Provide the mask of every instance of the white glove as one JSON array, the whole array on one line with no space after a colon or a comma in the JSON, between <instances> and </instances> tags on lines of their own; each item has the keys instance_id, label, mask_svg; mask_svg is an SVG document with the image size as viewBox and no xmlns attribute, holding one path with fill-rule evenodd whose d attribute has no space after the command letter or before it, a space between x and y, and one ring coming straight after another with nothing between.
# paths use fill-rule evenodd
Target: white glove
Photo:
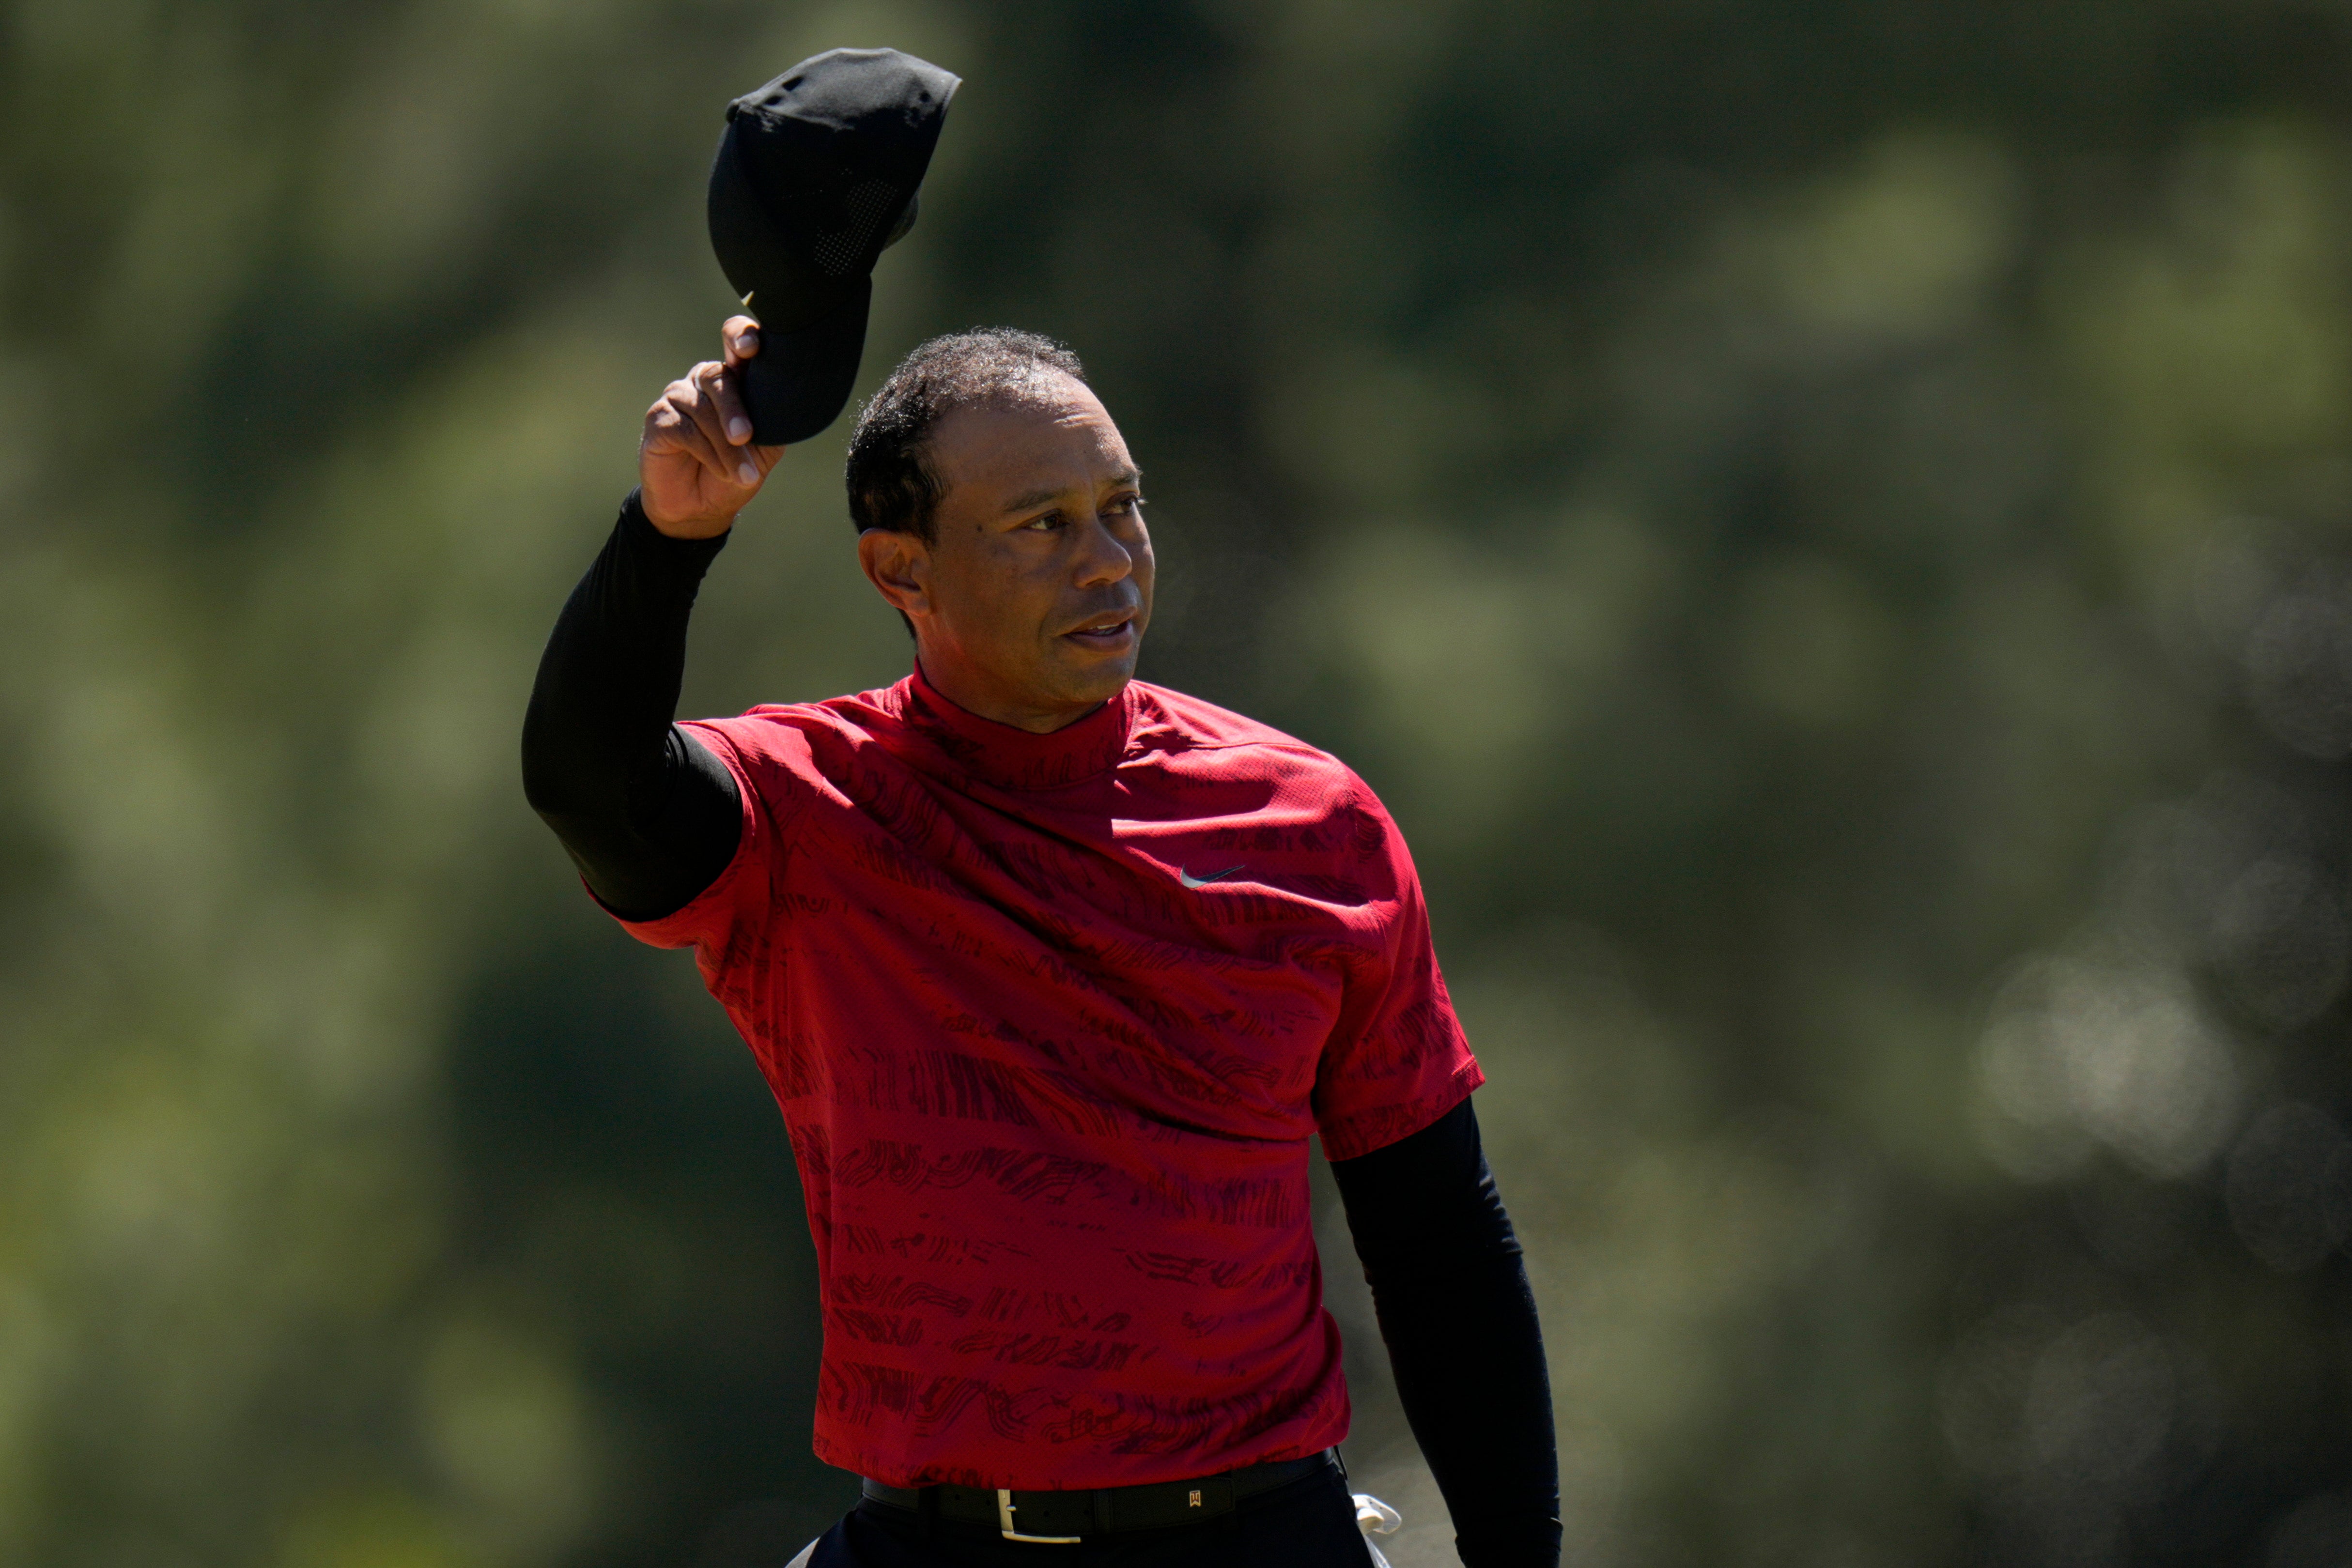
<instances>
[{"instance_id":1,"label":"white glove","mask_svg":"<svg viewBox=\"0 0 2352 1568\"><path fill-rule=\"evenodd\" d=\"M1352 1494L1359 1529L1367 1538L1367 1547L1373 1568L1390 1568L1387 1559L1369 1539L1372 1534L1390 1535L1401 1528L1402 1517L1398 1511L1370 1493Z\"/></svg>"}]
</instances>

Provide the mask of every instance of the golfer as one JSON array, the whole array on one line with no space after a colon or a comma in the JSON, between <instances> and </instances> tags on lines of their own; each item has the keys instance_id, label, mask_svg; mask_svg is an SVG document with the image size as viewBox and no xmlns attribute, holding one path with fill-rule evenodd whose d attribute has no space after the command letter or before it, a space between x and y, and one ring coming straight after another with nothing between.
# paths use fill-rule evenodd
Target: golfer
<instances>
[{"instance_id":1,"label":"golfer","mask_svg":"<svg viewBox=\"0 0 2352 1568\"><path fill-rule=\"evenodd\" d=\"M898 365L857 417L845 476L864 574L913 632L913 670L887 689L673 724L695 590L783 448L752 445L740 371L760 349L758 324L738 316L723 327L724 354L670 384L645 418L637 488L552 632L524 727L525 788L602 904L644 942L688 947L773 1087L794 1147L817 1257L824 1338L814 1441L818 1458L864 1478L864 1502L803 1554L816 1568L1025 1564L1309 1568L1369 1562L1337 1455L1350 1407L1309 1223L1308 1137L1321 1136L1372 1291L1401 1397L1472 1568L1551 1567L1560 1549L1551 1415L1538 1322L1513 1234L1484 1161L1469 1097L1483 1081L1441 981L1418 878L1397 828L1370 790L1334 758L1259 723L1132 676L1152 610L1154 563L1139 467L1074 354L1050 339L1000 329L933 339Z\"/></svg>"}]
</instances>

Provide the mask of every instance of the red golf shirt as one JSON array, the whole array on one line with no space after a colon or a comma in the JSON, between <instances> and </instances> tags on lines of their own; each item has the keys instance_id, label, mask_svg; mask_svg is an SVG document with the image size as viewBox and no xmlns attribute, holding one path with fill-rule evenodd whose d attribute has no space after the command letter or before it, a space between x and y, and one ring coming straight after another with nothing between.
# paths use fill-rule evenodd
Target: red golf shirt
<instances>
[{"instance_id":1,"label":"red golf shirt","mask_svg":"<svg viewBox=\"0 0 2352 1568\"><path fill-rule=\"evenodd\" d=\"M935 694L919 674L887 689L688 727L735 775L744 809L739 848L719 880L679 913L628 928L659 946L688 946L765 1071L791 1130L818 1258L824 1333L814 1448L824 1461L894 1484L1078 1489L1175 1479L1319 1451L1345 1436L1349 1409L1309 1225L1307 1137L1318 1131L1334 1160L1367 1154L1432 1124L1483 1082L1438 975L1419 884L1401 834L1368 788L1329 755L1210 704L1139 682L1080 723L1044 737L978 718Z\"/></svg>"}]
</instances>

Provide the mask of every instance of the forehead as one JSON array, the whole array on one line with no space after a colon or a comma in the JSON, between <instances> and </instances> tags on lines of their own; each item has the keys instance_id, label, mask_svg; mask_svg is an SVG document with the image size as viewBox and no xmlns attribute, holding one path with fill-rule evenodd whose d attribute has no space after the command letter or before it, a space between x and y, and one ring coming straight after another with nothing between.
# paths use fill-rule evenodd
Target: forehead
<instances>
[{"instance_id":1,"label":"forehead","mask_svg":"<svg viewBox=\"0 0 2352 1568\"><path fill-rule=\"evenodd\" d=\"M1115 423L1090 389L1059 371L1050 371L1024 385L951 410L939 421L928 442L930 464L947 491L970 486L991 492L1024 493L1047 487L1084 487L1131 470L1133 464Z\"/></svg>"}]
</instances>

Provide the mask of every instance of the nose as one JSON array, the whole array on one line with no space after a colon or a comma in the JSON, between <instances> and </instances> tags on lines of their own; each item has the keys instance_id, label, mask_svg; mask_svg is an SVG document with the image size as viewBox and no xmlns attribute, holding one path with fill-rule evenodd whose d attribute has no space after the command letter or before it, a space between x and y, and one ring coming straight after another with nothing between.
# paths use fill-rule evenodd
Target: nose
<instances>
[{"instance_id":1,"label":"nose","mask_svg":"<svg viewBox=\"0 0 2352 1568\"><path fill-rule=\"evenodd\" d=\"M1087 588L1112 585L1131 576L1135 569L1134 552L1116 536L1102 516L1097 514L1082 530L1080 552L1076 566L1076 585Z\"/></svg>"}]
</instances>

